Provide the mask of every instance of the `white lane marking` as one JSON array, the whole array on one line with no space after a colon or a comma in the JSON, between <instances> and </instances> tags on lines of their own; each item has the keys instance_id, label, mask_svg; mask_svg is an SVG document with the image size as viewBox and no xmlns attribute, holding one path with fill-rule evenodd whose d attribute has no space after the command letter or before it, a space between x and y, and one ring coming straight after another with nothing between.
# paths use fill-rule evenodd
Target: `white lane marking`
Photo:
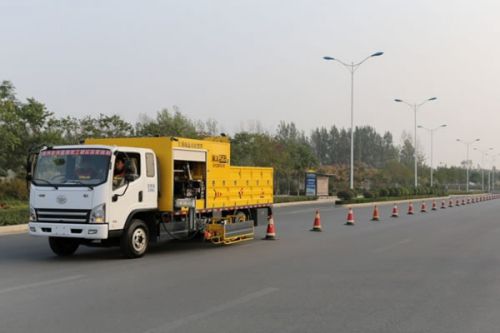
<instances>
[{"instance_id":1,"label":"white lane marking","mask_svg":"<svg viewBox=\"0 0 500 333\"><path fill-rule=\"evenodd\" d=\"M26 284L8 288L2 289L0 289L0 294L21 290L29 288L33 288L38 287L54 284L71 281L79 279L83 277L83 275L73 275L75 276L70 276L57 279L42 281L29 284Z\"/></svg>"},{"instance_id":2,"label":"white lane marking","mask_svg":"<svg viewBox=\"0 0 500 333\"><path fill-rule=\"evenodd\" d=\"M379 253L384 252L388 250L390 250L400 245L402 245L411 242L411 239L407 238L408 239L404 239L388 246L377 249L374 250L374 253Z\"/></svg>"},{"instance_id":3,"label":"white lane marking","mask_svg":"<svg viewBox=\"0 0 500 333\"><path fill-rule=\"evenodd\" d=\"M197 321L207 317L213 314L227 310L239 305L246 303L274 292L278 291L278 288L268 287L256 292L245 295L241 297L225 303L216 306L208 310L193 314L187 316L167 323L159 327L148 330L143 333L169 332L178 328L191 322Z\"/></svg>"}]
</instances>

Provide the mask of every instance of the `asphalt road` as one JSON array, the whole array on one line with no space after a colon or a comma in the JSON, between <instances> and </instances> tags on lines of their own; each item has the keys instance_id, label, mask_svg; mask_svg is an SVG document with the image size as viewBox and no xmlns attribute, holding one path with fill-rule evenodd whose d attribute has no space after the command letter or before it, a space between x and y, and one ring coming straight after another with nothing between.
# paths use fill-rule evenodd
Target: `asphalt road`
<instances>
[{"instance_id":1,"label":"asphalt road","mask_svg":"<svg viewBox=\"0 0 500 333\"><path fill-rule=\"evenodd\" d=\"M0 236L0 332L282 332L465 332L500 332L500 199L409 216L402 212L399 219L389 219L391 206L381 207L382 222L370 222L371 208L356 209L356 226L345 226L346 209L330 206L298 206L275 209L278 241L264 241L265 227L259 227L257 240L229 246L217 246L200 242L167 242L155 245L143 259L124 260L117 249L80 248L74 257L62 259L54 256L49 249L46 239L20 235ZM316 208L320 208L323 233L310 232Z\"/></svg>"}]
</instances>

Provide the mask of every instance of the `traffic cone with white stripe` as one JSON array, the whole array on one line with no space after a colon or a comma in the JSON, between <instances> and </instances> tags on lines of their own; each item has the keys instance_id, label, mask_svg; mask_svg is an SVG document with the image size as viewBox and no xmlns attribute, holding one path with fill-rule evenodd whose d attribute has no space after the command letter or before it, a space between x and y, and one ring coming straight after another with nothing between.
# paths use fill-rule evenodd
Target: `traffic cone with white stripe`
<instances>
[{"instance_id":1,"label":"traffic cone with white stripe","mask_svg":"<svg viewBox=\"0 0 500 333\"><path fill-rule=\"evenodd\" d=\"M426 203L425 201L421 203L421 207L420 211L421 213L425 213L427 212L427 208Z\"/></svg>"},{"instance_id":2,"label":"traffic cone with white stripe","mask_svg":"<svg viewBox=\"0 0 500 333\"><path fill-rule=\"evenodd\" d=\"M441 205L441 209L445 209L446 207L446 205L445 200L442 200Z\"/></svg>"},{"instance_id":3,"label":"traffic cone with white stripe","mask_svg":"<svg viewBox=\"0 0 500 333\"><path fill-rule=\"evenodd\" d=\"M436 211L437 209L436 203L433 199L432 206L431 210Z\"/></svg>"},{"instance_id":4,"label":"traffic cone with white stripe","mask_svg":"<svg viewBox=\"0 0 500 333\"><path fill-rule=\"evenodd\" d=\"M379 211L377 205L374 206L373 215L371 221L378 221L380 220Z\"/></svg>"},{"instance_id":5,"label":"traffic cone with white stripe","mask_svg":"<svg viewBox=\"0 0 500 333\"><path fill-rule=\"evenodd\" d=\"M408 205L408 210L407 214L409 215L413 215L414 213L413 205L411 201L410 201Z\"/></svg>"},{"instance_id":6,"label":"traffic cone with white stripe","mask_svg":"<svg viewBox=\"0 0 500 333\"><path fill-rule=\"evenodd\" d=\"M276 240L276 235L274 223L273 217L274 216L270 215L268 220L268 224L266 232L265 240Z\"/></svg>"},{"instance_id":7,"label":"traffic cone with white stripe","mask_svg":"<svg viewBox=\"0 0 500 333\"><path fill-rule=\"evenodd\" d=\"M322 230L322 228L320 220L320 215L319 210L317 210L315 215L315 219L314 220L312 229L309 231L321 232Z\"/></svg>"},{"instance_id":8,"label":"traffic cone with white stripe","mask_svg":"<svg viewBox=\"0 0 500 333\"><path fill-rule=\"evenodd\" d=\"M353 211L351 207L349 207L349 208L345 225L354 225L355 223L354 219L354 215Z\"/></svg>"},{"instance_id":9,"label":"traffic cone with white stripe","mask_svg":"<svg viewBox=\"0 0 500 333\"><path fill-rule=\"evenodd\" d=\"M399 212L397 204L394 204L392 211L391 217L396 218L399 216Z\"/></svg>"}]
</instances>

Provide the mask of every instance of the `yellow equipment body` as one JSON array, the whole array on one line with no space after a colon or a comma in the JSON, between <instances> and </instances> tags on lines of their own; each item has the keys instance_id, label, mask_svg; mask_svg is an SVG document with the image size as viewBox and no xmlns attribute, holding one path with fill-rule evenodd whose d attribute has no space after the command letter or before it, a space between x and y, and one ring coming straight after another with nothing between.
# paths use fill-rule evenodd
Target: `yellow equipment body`
<instances>
[{"instance_id":1,"label":"yellow equipment body","mask_svg":"<svg viewBox=\"0 0 500 333\"><path fill-rule=\"evenodd\" d=\"M217 211L233 211L261 207L271 207L273 202L273 169L268 167L253 167L231 166L230 143L226 137L220 137L206 138L201 140L175 137L131 137L127 138L102 138L85 140L85 144L104 145L111 146L149 148L155 152L158 164L159 182L159 188L158 209L163 213L171 213L177 215L183 215L187 209L176 207L176 199L183 197L182 186L187 179L193 184L197 184L196 207L196 213L205 213Z\"/></svg>"}]
</instances>

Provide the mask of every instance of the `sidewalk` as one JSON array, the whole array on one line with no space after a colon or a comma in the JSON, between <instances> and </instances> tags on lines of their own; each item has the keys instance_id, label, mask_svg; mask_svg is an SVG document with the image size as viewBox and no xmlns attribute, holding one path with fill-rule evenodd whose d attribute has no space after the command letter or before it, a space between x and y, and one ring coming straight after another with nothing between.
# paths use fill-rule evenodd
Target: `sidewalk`
<instances>
[{"instance_id":1,"label":"sidewalk","mask_svg":"<svg viewBox=\"0 0 500 333\"><path fill-rule=\"evenodd\" d=\"M281 207L285 207L301 205L308 205L319 204L330 203L334 205L336 200L339 199L335 196L331 196L333 197L326 197L318 198L317 200L299 201L280 203L273 204L273 207L279 208Z\"/></svg>"},{"instance_id":2,"label":"sidewalk","mask_svg":"<svg viewBox=\"0 0 500 333\"><path fill-rule=\"evenodd\" d=\"M28 224L19 224L21 225L1 226L0 227L0 236L5 235L19 234L28 232Z\"/></svg>"}]
</instances>

